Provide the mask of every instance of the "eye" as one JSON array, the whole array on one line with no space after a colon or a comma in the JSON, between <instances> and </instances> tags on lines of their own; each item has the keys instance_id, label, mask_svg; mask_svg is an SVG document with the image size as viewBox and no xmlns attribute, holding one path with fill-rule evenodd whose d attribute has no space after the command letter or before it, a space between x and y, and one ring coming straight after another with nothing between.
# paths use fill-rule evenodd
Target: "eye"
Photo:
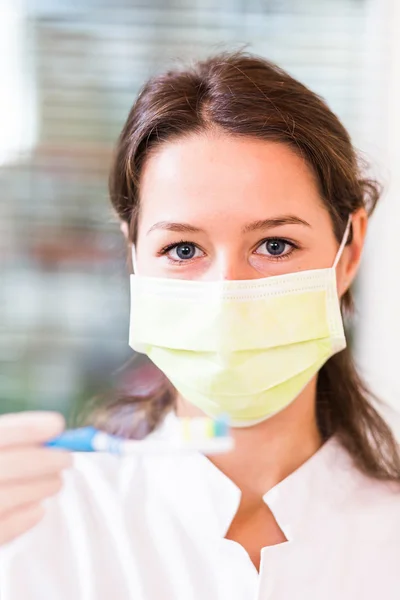
<instances>
[{"instance_id":1,"label":"eye","mask_svg":"<svg viewBox=\"0 0 400 600\"><path fill-rule=\"evenodd\" d=\"M190 260L197 257L202 255L202 252L195 244L187 242L181 242L176 244L171 245L163 249L162 254L166 255L173 261L180 262Z\"/></svg>"},{"instance_id":2,"label":"eye","mask_svg":"<svg viewBox=\"0 0 400 600\"><path fill-rule=\"evenodd\" d=\"M282 258L288 256L295 248L295 244L284 239L278 238L272 238L263 241L258 247L256 253L277 258Z\"/></svg>"},{"instance_id":3,"label":"eye","mask_svg":"<svg viewBox=\"0 0 400 600\"><path fill-rule=\"evenodd\" d=\"M196 252L196 247L192 244L180 244L170 251L171 252L175 252L177 257L181 260L190 259L194 257Z\"/></svg>"}]
</instances>

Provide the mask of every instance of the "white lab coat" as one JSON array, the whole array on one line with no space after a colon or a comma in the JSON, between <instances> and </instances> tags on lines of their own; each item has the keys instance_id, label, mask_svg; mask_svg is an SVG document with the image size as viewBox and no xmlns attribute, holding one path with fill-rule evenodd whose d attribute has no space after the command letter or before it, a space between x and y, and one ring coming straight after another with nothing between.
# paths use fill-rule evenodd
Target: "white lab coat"
<instances>
[{"instance_id":1,"label":"white lab coat","mask_svg":"<svg viewBox=\"0 0 400 600\"><path fill-rule=\"evenodd\" d=\"M240 490L203 455L118 458L101 454L76 455L75 467L65 474L65 488L57 497L48 501L48 511L43 521L29 532L0 550L0 600L214 600L400 600L400 493L395 486L370 480L357 471L348 455L335 439L331 439L308 461L289 477L265 494L264 500L271 510L288 541L262 550L260 574L256 570L245 551L238 543L223 539L240 503ZM168 435L167 421L160 435Z\"/></svg>"}]
</instances>

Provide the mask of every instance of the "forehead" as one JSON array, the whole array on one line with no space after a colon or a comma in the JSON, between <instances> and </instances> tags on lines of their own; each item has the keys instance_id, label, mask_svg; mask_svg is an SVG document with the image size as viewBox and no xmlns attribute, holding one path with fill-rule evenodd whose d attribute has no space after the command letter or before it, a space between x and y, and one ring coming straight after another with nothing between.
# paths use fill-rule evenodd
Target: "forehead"
<instances>
[{"instance_id":1,"label":"forehead","mask_svg":"<svg viewBox=\"0 0 400 600\"><path fill-rule=\"evenodd\" d=\"M287 145L279 143L244 137L236 137L213 133L195 135L164 143L147 160L143 169L140 194L141 198L141 213L143 218L151 217L153 213L157 213L157 218L190 218L221 214L231 215L235 214L259 218L267 216L269 212L302 212L304 216L308 212L323 209L314 175L307 163Z\"/></svg>"}]
</instances>

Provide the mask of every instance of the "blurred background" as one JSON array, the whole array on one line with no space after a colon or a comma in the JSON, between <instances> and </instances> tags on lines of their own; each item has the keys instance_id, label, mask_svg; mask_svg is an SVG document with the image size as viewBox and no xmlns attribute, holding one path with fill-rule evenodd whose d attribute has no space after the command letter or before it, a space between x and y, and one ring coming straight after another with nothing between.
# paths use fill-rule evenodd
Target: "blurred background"
<instances>
[{"instance_id":1,"label":"blurred background","mask_svg":"<svg viewBox=\"0 0 400 600\"><path fill-rule=\"evenodd\" d=\"M107 198L107 178L113 147L136 93L147 77L182 59L202 57L216 51L243 47L272 59L325 98L349 130L357 147L361 148L388 189L372 225L361 275L357 284L358 309L355 321L354 342L360 366L374 390L395 408L400 409L400 383L397 377L400 331L398 282L400 262L398 243L400 175L400 125L397 112L400 101L400 43L396 36L400 28L399 2L395 0L0 0L0 412L40 408L60 410L71 419L89 399L116 385L128 387L133 369L124 367L133 354L128 345L129 273L123 239Z\"/></svg>"}]
</instances>

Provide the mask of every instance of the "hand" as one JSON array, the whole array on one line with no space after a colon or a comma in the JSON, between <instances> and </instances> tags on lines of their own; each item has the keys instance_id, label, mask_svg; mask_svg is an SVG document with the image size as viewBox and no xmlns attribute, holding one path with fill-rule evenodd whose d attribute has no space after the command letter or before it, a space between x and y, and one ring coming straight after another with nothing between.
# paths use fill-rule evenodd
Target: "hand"
<instances>
[{"instance_id":1,"label":"hand","mask_svg":"<svg viewBox=\"0 0 400 600\"><path fill-rule=\"evenodd\" d=\"M0 416L0 546L16 538L40 522L45 512L42 502L60 491L62 486L62 470L72 465L72 454L66 451L54 450L42 446L44 442L60 434L66 425L61 414L49 412L26 412Z\"/></svg>"}]
</instances>

